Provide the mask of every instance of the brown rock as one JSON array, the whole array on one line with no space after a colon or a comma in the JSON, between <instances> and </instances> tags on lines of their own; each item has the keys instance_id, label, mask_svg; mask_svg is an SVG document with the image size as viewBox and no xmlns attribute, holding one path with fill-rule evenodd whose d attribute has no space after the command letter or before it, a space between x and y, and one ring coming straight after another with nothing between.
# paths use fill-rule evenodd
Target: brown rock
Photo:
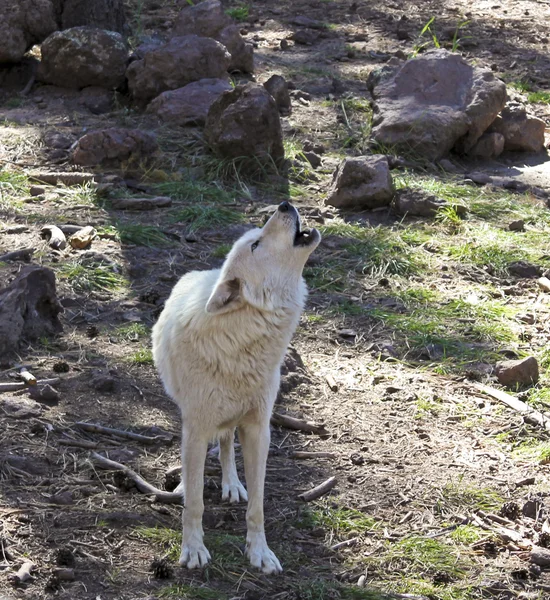
<instances>
[{"instance_id":1,"label":"brown rock","mask_svg":"<svg viewBox=\"0 0 550 600\"><path fill-rule=\"evenodd\" d=\"M132 95L138 103L145 104L160 94L165 91L181 88L192 82L207 78L213 78L220 79L225 77L231 59L230 55L222 44L212 39L193 35L173 38L166 44L145 54L144 59L132 62L127 70L128 85Z\"/></svg>"},{"instance_id":2,"label":"brown rock","mask_svg":"<svg viewBox=\"0 0 550 600\"><path fill-rule=\"evenodd\" d=\"M320 32L309 28L305 28L299 30L292 34L290 38L296 43L302 45L312 45L318 40L320 36Z\"/></svg>"},{"instance_id":3,"label":"brown rock","mask_svg":"<svg viewBox=\"0 0 550 600\"><path fill-rule=\"evenodd\" d=\"M97 236L97 232L94 227L90 226L86 226L75 233L68 239L69 243L73 248L78 249L84 249L88 247L96 236Z\"/></svg>"},{"instance_id":4,"label":"brown rock","mask_svg":"<svg viewBox=\"0 0 550 600\"><path fill-rule=\"evenodd\" d=\"M397 214L406 215L428 217L433 217L440 209L448 204L445 200L435 197L437 196L423 194L422 192L408 189L398 191L392 203L392 208Z\"/></svg>"},{"instance_id":5,"label":"brown rock","mask_svg":"<svg viewBox=\"0 0 550 600\"><path fill-rule=\"evenodd\" d=\"M63 329L57 315L63 310L57 299L54 273L49 269L41 267L29 266L21 269L15 279L0 290L0 362L17 349L21 343L34 341L43 336L49 336L58 333Z\"/></svg>"},{"instance_id":6,"label":"brown rock","mask_svg":"<svg viewBox=\"0 0 550 600\"><path fill-rule=\"evenodd\" d=\"M34 44L40 42L57 29L53 7L50 0L0 0L0 63L6 63L19 62L23 57L26 51Z\"/></svg>"},{"instance_id":7,"label":"brown rock","mask_svg":"<svg viewBox=\"0 0 550 600\"><path fill-rule=\"evenodd\" d=\"M526 261L521 260L512 262L508 266L508 271L511 275L522 278L536 278L541 276L542 272L541 268Z\"/></svg>"},{"instance_id":8,"label":"brown rock","mask_svg":"<svg viewBox=\"0 0 550 600\"><path fill-rule=\"evenodd\" d=\"M206 138L216 154L226 158L250 157L262 160L269 156L276 161L281 160L284 156L281 125L279 115L275 101L263 86L252 83L238 86L233 90L224 94L213 103L208 113L205 131Z\"/></svg>"},{"instance_id":9,"label":"brown rock","mask_svg":"<svg viewBox=\"0 0 550 600\"><path fill-rule=\"evenodd\" d=\"M273 97L281 114L288 115L291 111L291 101L287 83L283 76L277 75L273 75L263 84L266 89Z\"/></svg>"},{"instance_id":10,"label":"brown rock","mask_svg":"<svg viewBox=\"0 0 550 600\"><path fill-rule=\"evenodd\" d=\"M97 86L109 89L118 88L124 81L126 68L128 60L128 52L123 37L115 32L102 30L89 27L76 27L63 31L55 32L43 43L41 48L42 60L38 68L37 77L40 81L67 88L82 88L90 86Z\"/></svg>"},{"instance_id":11,"label":"brown rock","mask_svg":"<svg viewBox=\"0 0 550 600\"><path fill-rule=\"evenodd\" d=\"M367 83L373 95L376 108L372 136L377 142L403 150L416 152L432 160L438 160L454 148L461 152L469 152L504 106L506 99L506 87L490 70L470 66L460 55L440 49L427 52L396 67L386 67L373 73Z\"/></svg>"},{"instance_id":12,"label":"brown rock","mask_svg":"<svg viewBox=\"0 0 550 600\"><path fill-rule=\"evenodd\" d=\"M486 133L482 135L468 153L469 156L486 159L498 157L504 151L505 139L502 134L494 132L495 133Z\"/></svg>"},{"instance_id":13,"label":"brown rock","mask_svg":"<svg viewBox=\"0 0 550 600\"><path fill-rule=\"evenodd\" d=\"M216 100L224 93L233 89L226 79L202 79L175 90L164 92L155 98L147 107L147 111L156 114L162 121L179 125L204 125L211 105Z\"/></svg>"},{"instance_id":14,"label":"brown rock","mask_svg":"<svg viewBox=\"0 0 550 600\"><path fill-rule=\"evenodd\" d=\"M516 102L509 102L501 113L492 123L489 131L499 133L504 136L504 151L511 151L540 152L544 149L544 142L545 122L541 119L529 114L524 106Z\"/></svg>"},{"instance_id":15,"label":"brown rock","mask_svg":"<svg viewBox=\"0 0 550 600\"><path fill-rule=\"evenodd\" d=\"M143 131L118 128L110 128L89 133L80 138L74 151L73 159L76 164L90 166L105 164L118 163L132 159L150 157L158 148L155 137L151 134Z\"/></svg>"},{"instance_id":16,"label":"brown rock","mask_svg":"<svg viewBox=\"0 0 550 600\"><path fill-rule=\"evenodd\" d=\"M524 222L521 218L520 220L516 220L509 223L508 228L511 231L518 231L522 232L525 231L525 224Z\"/></svg>"},{"instance_id":17,"label":"brown rock","mask_svg":"<svg viewBox=\"0 0 550 600\"><path fill-rule=\"evenodd\" d=\"M334 174L326 203L336 207L349 208L359 208L363 209L389 205L394 195L393 182L386 157L382 155L373 155L344 159L337 168Z\"/></svg>"},{"instance_id":18,"label":"brown rock","mask_svg":"<svg viewBox=\"0 0 550 600\"><path fill-rule=\"evenodd\" d=\"M227 68L231 71L236 70L246 72L253 72L254 68L253 57L253 46L246 43L240 33L240 29L225 12L219 0L206 0L194 5L186 6L179 14L171 34L178 36L196 35L215 39L223 44L231 55L230 63Z\"/></svg>"},{"instance_id":19,"label":"brown rock","mask_svg":"<svg viewBox=\"0 0 550 600\"><path fill-rule=\"evenodd\" d=\"M500 383L508 387L515 387L519 385L532 385L538 382L539 376L539 372L537 360L533 357L529 357L524 359L503 361L497 363L496 368L496 375Z\"/></svg>"}]
</instances>

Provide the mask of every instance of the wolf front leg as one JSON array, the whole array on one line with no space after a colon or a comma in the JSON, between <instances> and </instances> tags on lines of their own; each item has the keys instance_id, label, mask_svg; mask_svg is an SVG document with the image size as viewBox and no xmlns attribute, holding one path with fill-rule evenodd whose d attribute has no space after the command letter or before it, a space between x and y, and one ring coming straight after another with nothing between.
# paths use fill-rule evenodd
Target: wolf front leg
<instances>
[{"instance_id":1,"label":"wolf front leg","mask_svg":"<svg viewBox=\"0 0 550 600\"><path fill-rule=\"evenodd\" d=\"M246 517L247 523L247 536L246 553L252 565L261 569L265 574L270 574L282 572L282 568L278 559L268 546L266 540L264 526L264 488L266 465L270 442L269 416L262 415L262 419L257 422L250 422L239 426L239 437L243 450L246 480L248 491L249 499Z\"/></svg>"},{"instance_id":2,"label":"wolf front leg","mask_svg":"<svg viewBox=\"0 0 550 600\"><path fill-rule=\"evenodd\" d=\"M235 435L235 428L220 437L220 461L222 469L222 500L229 500L230 503L236 503L240 501L248 501L248 496L246 490L241 483L238 476L235 461L234 441Z\"/></svg>"},{"instance_id":3,"label":"wolf front leg","mask_svg":"<svg viewBox=\"0 0 550 600\"><path fill-rule=\"evenodd\" d=\"M202 520L204 508L203 494L204 482L204 470L207 448L207 440L193 433L192 429L184 426L182 430L182 480L184 491L183 528L181 554L179 561L180 565L192 569L205 566L210 559L210 555L203 542L203 535Z\"/></svg>"}]
</instances>

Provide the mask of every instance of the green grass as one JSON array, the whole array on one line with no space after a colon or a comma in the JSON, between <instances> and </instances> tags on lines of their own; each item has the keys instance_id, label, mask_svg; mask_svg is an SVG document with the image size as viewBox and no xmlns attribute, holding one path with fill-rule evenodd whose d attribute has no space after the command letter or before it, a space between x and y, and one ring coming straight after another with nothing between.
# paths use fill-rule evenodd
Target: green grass
<instances>
[{"instance_id":1,"label":"green grass","mask_svg":"<svg viewBox=\"0 0 550 600\"><path fill-rule=\"evenodd\" d=\"M187 227L187 231L192 232L205 229L211 229L234 223L243 222L243 214L232 209L217 205L209 205L201 204L199 205L191 205L181 208L175 210L170 213L170 221L177 223L186 223Z\"/></svg>"},{"instance_id":2,"label":"green grass","mask_svg":"<svg viewBox=\"0 0 550 600\"><path fill-rule=\"evenodd\" d=\"M127 285L126 279L114 271L112 266L92 262L84 264L73 262L59 266L58 272L62 278L68 281L71 286L76 292L109 291L119 289Z\"/></svg>"},{"instance_id":3,"label":"green grass","mask_svg":"<svg viewBox=\"0 0 550 600\"><path fill-rule=\"evenodd\" d=\"M154 362L152 353L151 349L145 348L141 348L132 354L129 359L132 364L139 365L152 365Z\"/></svg>"},{"instance_id":4,"label":"green grass","mask_svg":"<svg viewBox=\"0 0 550 600\"><path fill-rule=\"evenodd\" d=\"M249 14L249 5L241 2L237 4L237 6L230 8L225 11L227 15L234 19L238 21L244 21L248 18Z\"/></svg>"},{"instance_id":5,"label":"green grass","mask_svg":"<svg viewBox=\"0 0 550 600\"><path fill-rule=\"evenodd\" d=\"M528 98L528 102L533 103L550 104L550 92L542 91L535 92L529 93Z\"/></svg>"},{"instance_id":6,"label":"green grass","mask_svg":"<svg viewBox=\"0 0 550 600\"><path fill-rule=\"evenodd\" d=\"M211 183L198 180L187 180L162 183L156 186L156 191L162 195L167 195L176 200L190 202L196 202L200 204L209 203L228 203L233 201L236 193L235 190L229 190L215 182Z\"/></svg>"},{"instance_id":7,"label":"green grass","mask_svg":"<svg viewBox=\"0 0 550 600\"><path fill-rule=\"evenodd\" d=\"M232 247L230 244L220 244L220 245L213 249L210 255L214 258L224 259L230 251Z\"/></svg>"},{"instance_id":8,"label":"green grass","mask_svg":"<svg viewBox=\"0 0 550 600\"><path fill-rule=\"evenodd\" d=\"M508 85L518 91L523 93L532 92L532 83L524 79L523 80L519 80L513 81L508 82Z\"/></svg>"},{"instance_id":9,"label":"green grass","mask_svg":"<svg viewBox=\"0 0 550 600\"><path fill-rule=\"evenodd\" d=\"M504 499L499 492L492 488L484 486L477 486L472 483L464 482L461 478L457 481L446 483L440 491L441 499L438 503L441 509L450 508L461 510L478 510L493 511L497 510L502 506Z\"/></svg>"},{"instance_id":10,"label":"green grass","mask_svg":"<svg viewBox=\"0 0 550 600\"><path fill-rule=\"evenodd\" d=\"M0 169L0 208L8 209L9 208L13 209L22 205L20 198L22 196L28 195L29 191L29 183L28 179L24 174L6 169Z\"/></svg>"},{"instance_id":11,"label":"green grass","mask_svg":"<svg viewBox=\"0 0 550 600\"><path fill-rule=\"evenodd\" d=\"M542 441L534 439L530 439L520 443L520 444L515 447L512 453L516 459L543 464L550 462L550 441Z\"/></svg>"},{"instance_id":12,"label":"green grass","mask_svg":"<svg viewBox=\"0 0 550 600\"><path fill-rule=\"evenodd\" d=\"M131 323L127 324L121 325L115 329L115 336L120 339L128 341L136 341L144 337L148 337L151 332L150 327L149 327L142 323Z\"/></svg>"},{"instance_id":13,"label":"green grass","mask_svg":"<svg viewBox=\"0 0 550 600\"><path fill-rule=\"evenodd\" d=\"M311 508L305 507L297 519L296 526L300 528L308 528L323 527L331 537L348 537L352 534L360 535L374 531L380 527L379 523L374 519L357 510L335 505L334 502L322 502Z\"/></svg>"},{"instance_id":14,"label":"green grass","mask_svg":"<svg viewBox=\"0 0 550 600\"><path fill-rule=\"evenodd\" d=\"M459 544L468 545L474 543L480 539L484 536L483 532L480 528L470 525L461 525L451 532L450 537L453 541Z\"/></svg>"},{"instance_id":15,"label":"green grass","mask_svg":"<svg viewBox=\"0 0 550 600\"><path fill-rule=\"evenodd\" d=\"M366 153L370 140L373 112L370 103L366 99L358 97L348 96L341 100L338 107L340 115L341 126L337 129L337 139L340 147L354 149L361 153Z\"/></svg>"},{"instance_id":16,"label":"green grass","mask_svg":"<svg viewBox=\"0 0 550 600\"><path fill-rule=\"evenodd\" d=\"M169 560L174 561L178 561L181 550L181 529L176 530L165 527L137 527L134 531L135 535L140 539L159 547Z\"/></svg>"},{"instance_id":17,"label":"green grass","mask_svg":"<svg viewBox=\"0 0 550 600\"><path fill-rule=\"evenodd\" d=\"M126 244L130 244L149 247L157 247L161 248L172 247L176 244L168 238L157 226L125 223L119 223L116 226L121 243Z\"/></svg>"}]
</instances>

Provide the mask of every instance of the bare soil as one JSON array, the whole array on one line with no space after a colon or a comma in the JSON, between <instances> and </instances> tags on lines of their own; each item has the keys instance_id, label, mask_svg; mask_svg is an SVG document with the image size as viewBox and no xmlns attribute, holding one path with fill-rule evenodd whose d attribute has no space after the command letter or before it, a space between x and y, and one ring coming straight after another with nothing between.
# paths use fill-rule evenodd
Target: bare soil
<instances>
[{"instance_id":1,"label":"bare soil","mask_svg":"<svg viewBox=\"0 0 550 600\"><path fill-rule=\"evenodd\" d=\"M548 341L550 306L534 281L499 275L450 261L409 277L362 273L343 263L341 281L316 278L326 264L342 259L342 238L328 234L306 273L312 292L293 345L303 364L289 358L276 411L326 424L327 436L310 435L274 427L266 487L266 533L285 570L281 577L266 577L251 570L243 556L245 506L222 505L219 466L213 452L209 457L205 490L205 531L214 562L202 572L187 572L176 565L181 508L156 502L116 473L96 468L84 443L96 443L95 450L138 471L147 480L163 488L165 470L179 463L179 414L164 393L150 359L148 332L178 277L191 270L219 267L224 251L248 224L261 225L267 207L281 201L280 189L253 181L230 186L231 209L244 216L241 223L210 226L194 232L161 209L143 214L112 211L108 197L91 187L46 186L46 193L31 201L26 180L19 191L7 185L0 190L0 254L24 247L35 247L33 262L56 270L64 331L60 338L42 340L23 350L19 358L39 379L59 377L60 402L50 405L31 400L27 390L0 393L0 598L125 600L168 597L303 600L382 597L385 592L410 593L440 600L480 598L546 598L550 592L550 572L531 569L528 549L478 525L479 511L498 512L505 503L537 499L542 513L514 516L515 527L537 541L549 509L547 461L515 453L516 442L548 443L548 435L475 390L474 380L495 384L489 361L479 360L464 370L449 368L449 357L408 348L405 333L354 307L388 307L408 285L443 290L458 298L484 286L517 312L537 313L533 323L514 321L520 343L489 348L501 357L543 352ZM356 127L360 112L346 125L341 108L343 98L364 98L368 73L399 52L409 55L431 38L418 35L432 16L438 44L450 46L459 23L460 50L468 60L491 67L510 84L521 82L534 91L550 91L549 9L548 2L375 1L347 0L272 2L253 0L242 26L256 46L257 80L261 83L274 73L282 74L304 93L284 120L285 136L302 145L307 139L325 146L322 168L302 180L283 181L297 206L312 223L330 224L337 212L322 205L331 174L342 155L365 152L366 142ZM73 170L68 151L48 147L44 136L53 130L74 140L90 129L112 126L138 127L158 133L162 152L154 166L134 165L101 173L121 176L135 195L157 190L156 185L192 175L211 189L215 179L203 166L200 131L162 127L118 97L112 111L94 115L80 103L80 93L35 85L26 98L18 95L29 73L20 68L0 92L0 166L13 173ZM53 252L39 234L43 223L94 225L100 233L90 249L122 279L118 288L86 289L73 270L83 251ZM143 37L167 34L178 8L174 1L127 2L135 31ZM150 445L80 430L77 422L88 422L163 438ZM293 22L298 15L319 21L319 40L309 46L279 44L299 28ZM385 211L359 215L339 215L390 231L400 220ZM332 476L339 481L329 496L307 506L297 496ZM120 226L155 226L158 236L148 245L120 236ZM10 579L25 557L35 564L32 581L18 585ZM298 460L291 456L298 450L332 452L335 458ZM421 548L436 540L446 559L424 560ZM549 190L546 156L537 165L536 185ZM11 280L23 264L0 263L0 282ZM462 542L451 535L467 522L475 529L474 538ZM54 569L74 565L75 581L57 581ZM524 168L524 157L510 157L491 168ZM166 555L172 573L153 573L152 561ZM549 104L533 103L532 110L547 120ZM530 201L542 211L548 210L535 196ZM368 588L355 586L363 574ZM541 243L541 262L550 249ZM7 369L0 380L13 382ZM531 476L533 484L516 485Z\"/></svg>"}]
</instances>

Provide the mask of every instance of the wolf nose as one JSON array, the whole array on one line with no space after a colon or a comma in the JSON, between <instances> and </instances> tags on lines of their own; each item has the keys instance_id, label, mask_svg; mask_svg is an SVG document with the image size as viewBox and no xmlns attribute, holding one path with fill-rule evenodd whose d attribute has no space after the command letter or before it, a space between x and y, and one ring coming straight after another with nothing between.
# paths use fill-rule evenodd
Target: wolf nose
<instances>
[{"instance_id":1,"label":"wolf nose","mask_svg":"<svg viewBox=\"0 0 550 600\"><path fill-rule=\"evenodd\" d=\"M291 206L289 202L288 201L284 201L282 202L281 202L278 208L279 211L284 213L289 211Z\"/></svg>"}]
</instances>

